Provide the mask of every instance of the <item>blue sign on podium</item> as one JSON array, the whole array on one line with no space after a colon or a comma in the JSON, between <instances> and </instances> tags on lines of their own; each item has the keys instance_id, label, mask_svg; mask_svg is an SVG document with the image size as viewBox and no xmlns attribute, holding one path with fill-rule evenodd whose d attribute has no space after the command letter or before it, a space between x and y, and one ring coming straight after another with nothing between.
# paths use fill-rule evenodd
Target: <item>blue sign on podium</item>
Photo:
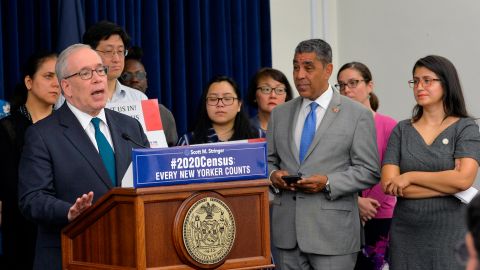
<instances>
[{"instance_id":1,"label":"blue sign on podium","mask_svg":"<svg viewBox=\"0 0 480 270\"><path fill-rule=\"evenodd\" d=\"M167 148L145 149L133 149L132 154L134 187L138 188L143 187L184 184L212 182L221 182L239 180L266 178L268 169L266 155L266 142L262 142L215 144L205 144Z\"/></svg>"}]
</instances>

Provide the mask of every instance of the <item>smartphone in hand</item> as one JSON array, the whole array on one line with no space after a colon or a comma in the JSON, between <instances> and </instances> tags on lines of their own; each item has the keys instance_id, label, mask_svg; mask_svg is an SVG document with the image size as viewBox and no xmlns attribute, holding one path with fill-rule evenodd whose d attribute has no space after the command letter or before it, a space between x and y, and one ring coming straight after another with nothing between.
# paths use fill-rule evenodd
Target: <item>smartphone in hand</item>
<instances>
[{"instance_id":1,"label":"smartphone in hand","mask_svg":"<svg viewBox=\"0 0 480 270\"><path fill-rule=\"evenodd\" d=\"M286 175L281 177L283 181L284 180L288 185L295 183L300 180L302 179L302 177L298 175Z\"/></svg>"}]
</instances>

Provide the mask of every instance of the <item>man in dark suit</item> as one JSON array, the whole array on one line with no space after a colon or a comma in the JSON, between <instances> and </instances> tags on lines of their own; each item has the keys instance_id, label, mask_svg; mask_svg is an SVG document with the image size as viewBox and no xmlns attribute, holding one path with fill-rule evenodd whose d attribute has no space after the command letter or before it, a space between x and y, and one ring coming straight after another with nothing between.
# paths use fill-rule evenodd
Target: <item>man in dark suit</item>
<instances>
[{"instance_id":1,"label":"man in dark suit","mask_svg":"<svg viewBox=\"0 0 480 270\"><path fill-rule=\"evenodd\" d=\"M25 136L25 144L20 163L19 176L19 203L22 214L38 224L38 231L34 269L61 269L61 251L60 232L63 227L76 218L96 200L112 188L121 185L121 181L131 161L131 148L135 146L121 137L123 133L127 134L136 142L148 146L148 141L139 122L132 118L104 108L107 100L107 70L98 54L87 45L75 44L64 50L58 58L56 66L57 76L67 102L66 101L60 109L50 116L30 127Z\"/></svg>"},{"instance_id":2,"label":"man in dark suit","mask_svg":"<svg viewBox=\"0 0 480 270\"><path fill-rule=\"evenodd\" d=\"M293 76L299 97L277 107L272 111L267 132L269 173L273 186L279 190L272 202L272 235L273 243L279 250L276 262L282 270L293 269L303 269L342 270L353 269L360 246L360 237L361 229L357 201L357 192L376 184L379 179L379 165L373 116L371 112L359 104L340 95L328 82L333 70L331 49L328 43L318 38L301 42L296 48L293 63ZM288 185L281 177L287 175L301 175L302 179L295 184Z\"/></svg>"},{"instance_id":3,"label":"man in dark suit","mask_svg":"<svg viewBox=\"0 0 480 270\"><path fill-rule=\"evenodd\" d=\"M107 88L106 92L107 100L107 104L146 100L148 98L144 93L120 83L119 79L124 68L125 58L129 53L127 49L130 42L130 38L126 32L121 26L109 21L101 21L88 28L83 37L83 43L91 46L94 50L98 52L105 66L108 66L109 70L107 77ZM178 138L176 127L176 123L172 113L164 105L159 104L160 115L165 136L168 145L173 147L176 143ZM55 107L58 108L64 103L65 98L60 96Z\"/></svg>"}]
</instances>

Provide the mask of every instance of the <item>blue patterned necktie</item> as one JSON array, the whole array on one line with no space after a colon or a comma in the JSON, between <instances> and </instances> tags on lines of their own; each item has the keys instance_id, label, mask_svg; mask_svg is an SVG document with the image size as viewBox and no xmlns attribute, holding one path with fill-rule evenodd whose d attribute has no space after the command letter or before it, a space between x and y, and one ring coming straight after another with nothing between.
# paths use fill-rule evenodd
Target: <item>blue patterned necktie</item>
<instances>
[{"instance_id":1,"label":"blue patterned necktie","mask_svg":"<svg viewBox=\"0 0 480 270\"><path fill-rule=\"evenodd\" d=\"M106 169L108 173L113 186L116 187L116 178L115 161L114 154L113 150L105 136L100 129L99 124L101 120L98 118L92 118L91 122L93 124L95 131L95 137L99 152Z\"/></svg>"},{"instance_id":2,"label":"blue patterned necktie","mask_svg":"<svg viewBox=\"0 0 480 270\"><path fill-rule=\"evenodd\" d=\"M311 143L312 142L315 135L316 129L316 110L319 105L318 103L314 102L313 101L310 105L311 110L310 111L305 120L301 136L300 146L299 157L300 163L302 163L308 150Z\"/></svg>"}]
</instances>

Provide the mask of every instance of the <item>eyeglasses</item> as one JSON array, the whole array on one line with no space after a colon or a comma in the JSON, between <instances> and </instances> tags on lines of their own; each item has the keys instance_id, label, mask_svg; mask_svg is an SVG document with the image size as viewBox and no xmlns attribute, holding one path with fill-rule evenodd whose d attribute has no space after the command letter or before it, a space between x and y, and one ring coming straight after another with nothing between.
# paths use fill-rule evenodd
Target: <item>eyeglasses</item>
<instances>
[{"instance_id":1,"label":"eyeglasses","mask_svg":"<svg viewBox=\"0 0 480 270\"><path fill-rule=\"evenodd\" d=\"M212 106L217 106L221 100L222 101L223 105L228 106L232 105L235 102L233 101L239 98L233 97L225 97L221 98L213 97L207 97L206 99L207 105Z\"/></svg>"},{"instance_id":2,"label":"eyeglasses","mask_svg":"<svg viewBox=\"0 0 480 270\"><path fill-rule=\"evenodd\" d=\"M422 82L422 86L425 87L430 87L433 81L441 81L440 79L434 78L420 78L422 79L417 79L409 80L408 83L410 88L417 88L420 82L421 84Z\"/></svg>"},{"instance_id":3,"label":"eyeglasses","mask_svg":"<svg viewBox=\"0 0 480 270\"><path fill-rule=\"evenodd\" d=\"M115 54L120 58L123 58L128 55L128 50L117 50L119 51L114 50L100 51L102 50L97 50L95 51L101 52L105 56L109 58L113 58Z\"/></svg>"},{"instance_id":4,"label":"eyeglasses","mask_svg":"<svg viewBox=\"0 0 480 270\"><path fill-rule=\"evenodd\" d=\"M364 80L350 80L346 83L342 83L340 82L334 86L341 91L344 91L347 85L350 89L356 88L359 82L363 81L364 82L366 81Z\"/></svg>"},{"instance_id":5,"label":"eyeglasses","mask_svg":"<svg viewBox=\"0 0 480 270\"><path fill-rule=\"evenodd\" d=\"M64 77L64 79L68 79L72 77L77 75L83 80L88 80L92 78L93 76L93 72L95 71L99 76L103 76L107 75L108 71L108 67L104 66L101 66L94 69L83 69L78 72Z\"/></svg>"},{"instance_id":6,"label":"eyeglasses","mask_svg":"<svg viewBox=\"0 0 480 270\"><path fill-rule=\"evenodd\" d=\"M146 77L147 73L143 71L138 71L134 73L128 72L126 72L121 75L122 80L127 81L129 81L135 78L139 80L144 80Z\"/></svg>"},{"instance_id":7,"label":"eyeglasses","mask_svg":"<svg viewBox=\"0 0 480 270\"><path fill-rule=\"evenodd\" d=\"M274 88L267 86L263 86L261 87L257 87L257 91L258 89L262 94L269 95L274 91L276 95L282 95L286 94L286 88L282 87L278 87Z\"/></svg>"}]
</instances>

